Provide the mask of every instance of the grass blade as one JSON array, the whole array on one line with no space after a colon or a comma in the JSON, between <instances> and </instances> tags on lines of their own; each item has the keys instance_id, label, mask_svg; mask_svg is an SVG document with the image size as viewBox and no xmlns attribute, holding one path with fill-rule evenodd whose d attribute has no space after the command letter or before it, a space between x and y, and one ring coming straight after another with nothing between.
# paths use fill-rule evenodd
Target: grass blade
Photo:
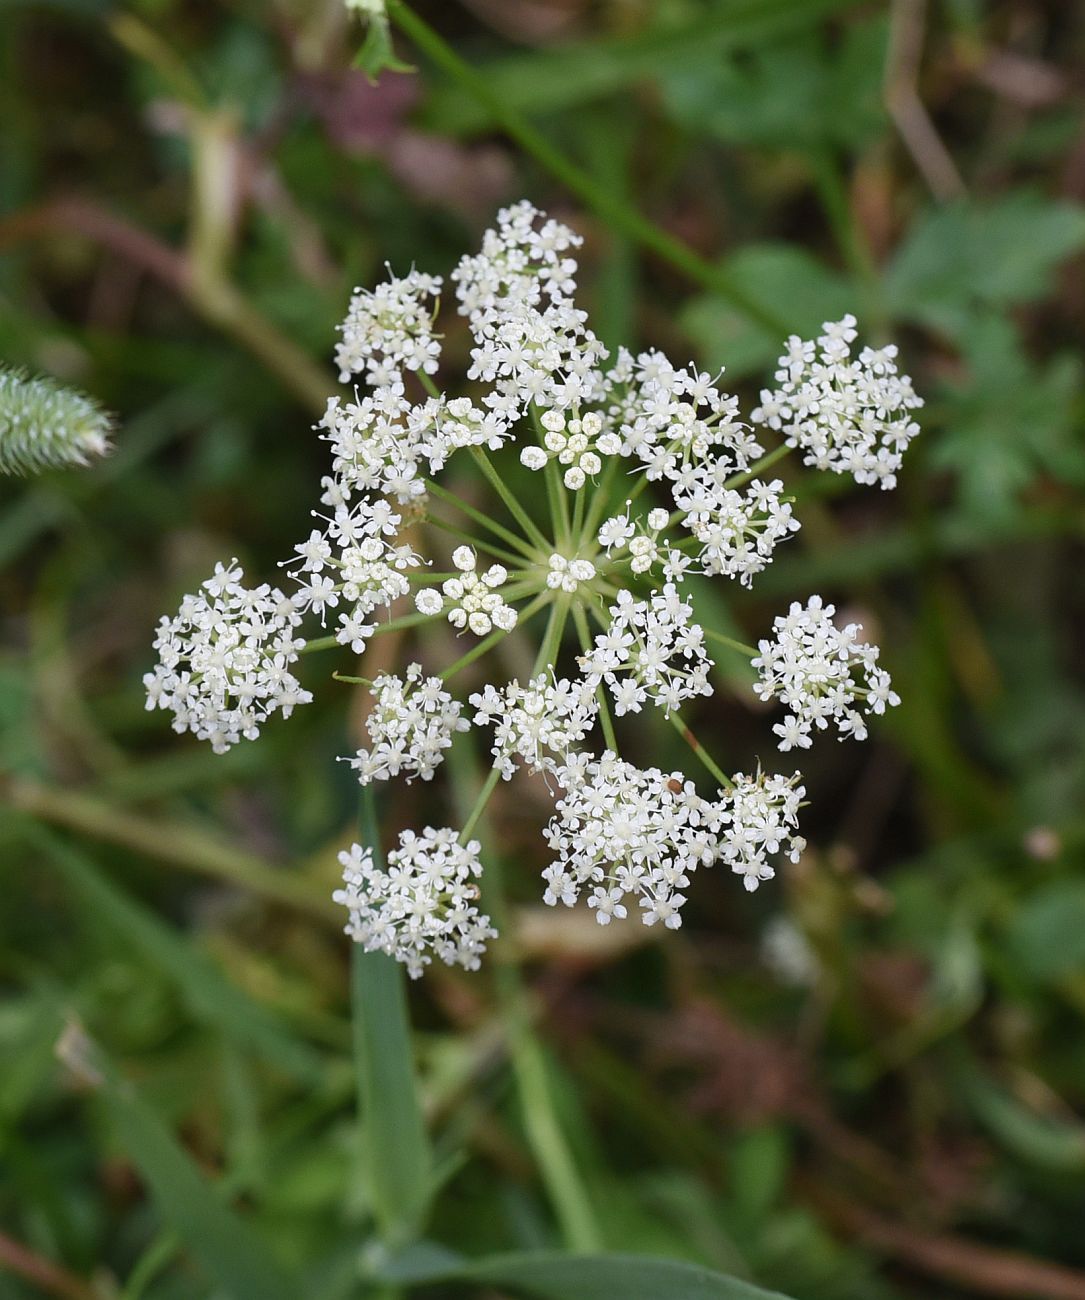
<instances>
[{"instance_id":1,"label":"grass blade","mask_svg":"<svg viewBox=\"0 0 1085 1300\"><path fill-rule=\"evenodd\" d=\"M374 1211L387 1244L401 1244L413 1238L423 1224L432 1189L432 1161L415 1082L404 971L400 964L381 952L365 952L358 944L353 951L351 982L359 1108L364 1124L366 1160ZM379 856L380 844L372 787L365 787L362 796L362 840Z\"/></svg>"}]
</instances>

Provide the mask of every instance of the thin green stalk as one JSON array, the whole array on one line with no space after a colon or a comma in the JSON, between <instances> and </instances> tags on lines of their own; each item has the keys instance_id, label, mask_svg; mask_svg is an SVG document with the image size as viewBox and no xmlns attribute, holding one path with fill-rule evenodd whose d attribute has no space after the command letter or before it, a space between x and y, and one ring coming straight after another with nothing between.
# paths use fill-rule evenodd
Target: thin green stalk
<instances>
[{"instance_id":1,"label":"thin green stalk","mask_svg":"<svg viewBox=\"0 0 1085 1300\"><path fill-rule=\"evenodd\" d=\"M299 653L302 655L319 652L327 649L331 649L340 645L335 635L328 635L323 637L317 638L307 641Z\"/></svg>"},{"instance_id":2,"label":"thin green stalk","mask_svg":"<svg viewBox=\"0 0 1085 1300\"><path fill-rule=\"evenodd\" d=\"M419 1100L414 1068L404 966L382 952L365 952L361 945L354 945L352 968L352 999L359 1110L365 1121L365 1151L369 1190L384 1244L395 1249L416 1238L425 1224L433 1187L431 1154ZM361 794L361 836L378 861L382 857L373 785L367 785Z\"/></svg>"},{"instance_id":3,"label":"thin green stalk","mask_svg":"<svg viewBox=\"0 0 1085 1300\"><path fill-rule=\"evenodd\" d=\"M570 523L564 486L558 466L554 460L548 460L544 472L555 542L568 550L571 542Z\"/></svg>"},{"instance_id":4,"label":"thin green stalk","mask_svg":"<svg viewBox=\"0 0 1085 1300\"><path fill-rule=\"evenodd\" d=\"M472 832L483 814L491 796L500 779L501 773L499 767L494 766L482 786L474 804L464 823L459 837L461 844L468 841Z\"/></svg>"},{"instance_id":5,"label":"thin green stalk","mask_svg":"<svg viewBox=\"0 0 1085 1300\"><path fill-rule=\"evenodd\" d=\"M758 651L753 647L711 629L703 628L705 635L711 639L751 659L757 655Z\"/></svg>"},{"instance_id":6,"label":"thin green stalk","mask_svg":"<svg viewBox=\"0 0 1085 1300\"><path fill-rule=\"evenodd\" d=\"M524 539L446 489L431 479L426 479L427 490L441 500L459 510L522 552L527 559L537 559L537 552Z\"/></svg>"},{"instance_id":7,"label":"thin green stalk","mask_svg":"<svg viewBox=\"0 0 1085 1300\"><path fill-rule=\"evenodd\" d=\"M585 535L584 525L587 487L586 485L574 494L574 505L571 528L571 536L573 544L579 553L581 547L585 545L591 538Z\"/></svg>"},{"instance_id":8,"label":"thin green stalk","mask_svg":"<svg viewBox=\"0 0 1085 1300\"><path fill-rule=\"evenodd\" d=\"M600 683L597 688L596 694L599 705L600 722L606 744L611 751L618 754L618 744L604 685ZM578 604L573 607L573 617L583 651L587 655L592 649L591 637L586 615L582 606Z\"/></svg>"},{"instance_id":9,"label":"thin green stalk","mask_svg":"<svg viewBox=\"0 0 1085 1300\"><path fill-rule=\"evenodd\" d=\"M512 552L465 531L430 513L426 517L425 522L452 536L464 541L474 549L501 560L508 565L521 565L525 557L521 554Z\"/></svg>"},{"instance_id":10,"label":"thin green stalk","mask_svg":"<svg viewBox=\"0 0 1085 1300\"><path fill-rule=\"evenodd\" d=\"M546 539L500 476L484 449L473 446L470 450L472 456L506 507L521 526L526 536L548 553L549 544Z\"/></svg>"},{"instance_id":11,"label":"thin green stalk","mask_svg":"<svg viewBox=\"0 0 1085 1300\"><path fill-rule=\"evenodd\" d=\"M720 783L722 787L729 789L733 788L733 783L702 745L694 734L676 712L672 712L667 715L671 724L706 768Z\"/></svg>"},{"instance_id":12,"label":"thin green stalk","mask_svg":"<svg viewBox=\"0 0 1085 1300\"><path fill-rule=\"evenodd\" d=\"M785 443L765 455L755 462L746 470L727 479L722 486L726 489L732 489L742 486L756 478L759 474L784 458L794 449L789 445Z\"/></svg>"},{"instance_id":13,"label":"thin green stalk","mask_svg":"<svg viewBox=\"0 0 1085 1300\"><path fill-rule=\"evenodd\" d=\"M603 473L600 483L595 490L591 507L588 512L585 527L585 534L594 538L605 514L610 514L608 509L615 482L621 463L617 456L610 458Z\"/></svg>"},{"instance_id":14,"label":"thin green stalk","mask_svg":"<svg viewBox=\"0 0 1085 1300\"><path fill-rule=\"evenodd\" d=\"M464 668L481 657L509 633L496 628L461 657L439 674L441 680L447 682ZM544 590L519 615L516 627L521 627L552 598L552 593Z\"/></svg>"},{"instance_id":15,"label":"thin green stalk","mask_svg":"<svg viewBox=\"0 0 1085 1300\"><path fill-rule=\"evenodd\" d=\"M524 1129L551 1204L558 1219L566 1246L573 1252L587 1253L599 1250L604 1244L594 1209L561 1126L541 1045L532 1029L526 991L519 968L514 959L495 964L496 985L508 1037L510 1059L517 1090ZM500 854L488 854L482 883L484 904L501 934L507 934L512 924ZM461 767L450 769L458 798L463 802L467 782ZM464 823L473 827L485 814L485 800L478 820L469 812ZM481 837L490 843L495 839L491 829L485 829ZM486 785L493 781L496 769L492 769Z\"/></svg>"},{"instance_id":16,"label":"thin green stalk","mask_svg":"<svg viewBox=\"0 0 1085 1300\"><path fill-rule=\"evenodd\" d=\"M830 147L820 147L810 151L808 158L819 199L842 257L855 279L864 297L864 313L876 328L883 326L885 321L879 274L869 247L853 216L838 157Z\"/></svg>"},{"instance_id":17,"label":"thin green stalk","mask_svg":"<svg viewBox=\"0 0 1085 1300\"><path fill-rule=\"evenodd\" d=\"M591 175L566 158L515 109L505 104L486 78L468 65L434 29L419 17L401 0L388 0L389 17L429 59L486 108L500 128L543 167L605 219L610 226L650 250L691 279L730 302L744 316L783 339L789 332L787 325L749 296L721 267L704 258L638 212L620 194L597 183Z\"/></svg>"}]
</instances>

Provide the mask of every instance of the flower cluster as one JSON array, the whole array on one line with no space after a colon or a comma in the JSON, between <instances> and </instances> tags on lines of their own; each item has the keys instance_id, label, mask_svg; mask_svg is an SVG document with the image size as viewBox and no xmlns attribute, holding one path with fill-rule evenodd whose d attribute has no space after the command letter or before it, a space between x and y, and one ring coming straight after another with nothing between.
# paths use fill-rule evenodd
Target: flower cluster
<instances>
[{"instance_id":1,"label":"flower cluster","mask_svg":"<svg viewBox=\"0 0 1085 1300\"><path fill-rule=\"evenodd\" d=\"M669 582L646 601L636 601L628 590L619 592L615 605L609 611L609 628L596 637L594 648L580 660L585 675L593 686L604 680L611 691L617 715L640 711L647 699L667 710L677 709L684 700L713 693L708 677L712 663L704 650L704 629L691 621L693 606L682 599L675 584Z\"/></svg>"},{"instance_id":2,"label":"flower cluster","mask_svg":"<svg viewBox=\"0 0 1085 1300\"><path fill-rule=\"evenodd\" d=\"M569 761L571 755L592 728L598 711L592 687L586 682L560 679L542 674L524 686L514 680L500 690L491 684L469 698L475 709L475 724L494 727L493 756L503 778L510 780L517 769L513 759L518 758L533 772L555 773Z\"/></svg>"},{"instance_id":3,"label":"flower cluster","mask_svg":"<svg viewBox=\"0 0 1085 1300\"><path fill-rule=\"evenodd\" d=\"M722 818L726 828L721 847L721 859L743 878L744 887L752 892L763 881L773 878L775 873L769 857L780 856L797 863L807 842L797 834L798 814L805 793L798 771L789 778L779 775L767 775L759 772L755 779L737 773L724 800Z\"/></svg>"},{"instance_id":4,"label":"flower cluster","mask_svg":"<svg viewBox=\"0 0 1085 1300\"><path fill-rule=\"evenodd\" d=\"M192 731L200 740L209 740L215 753L223 753L242 738L255 739L267 718L278 710L287 718L295 706L312 699L289 670L304 643L295 633L302 616L295 601L266 584L254 589L244 587L242 568L233 560L228 566L218 565L196 594L185 597L175 618L161 618L154 644L160 659L154 670L144 676L148 709L161 708L173 711L175 732Z\"/></svg>"},{"instance_id":5,"label":"flower cluster","mask_svg":"<svg viewBox=\"0 0 1085 1300\"><path fill-rule=\"evenodd\" d=\"M791 335L775 376L778 388L761 392L761 405L752 412L752 418L784 433L789 445L803 449L806 465L840 474L852 474L859 484L881 484L883 489L894 488L905 448L920 429L910 413L923 405L907 376L899 375L896 365L897 348L892 345L877 350L866 347L853 360L850 346L857 337L855 317L849 315L835 323L827 323L816 344Z\"/></svg>"},{"instance_id":6,"label":"flower cluster","mask_svg":"<svg viewBox=\"0 0 1085 1300\"><path fill-rule=\"evenodd\" d=\"M460 830L402 831L383 868L375 844L343 854L347 933L366 946L393 954L415 975L434 959L474 968L494 929L477 905L481 844L472 835L499 780L531 780L552 811L543 834L553 858L544 873L546 903L586 901L601 925L637 914L645 924L677 928L694 871L723 863L752 890L804 849L797 818L805 794L799 773L732 776L692 734L682 711L713 691L714 653L745 656L760 670L759 695L784 702L788 716L774 728L782 750L810 746L813 732L834 723L842 735L865 736L865 717L898 702L877 654L815 597L778 620L758 651L715 630L702 602L706 578L749 587L799 526L785 482L764 472L798 447L806 464L892 487L919 403L891 348L852 355L855 320L826 323L816 342L790 339L774 383L747 420L719 375L674 364L658 350L608 354L575 301L578 236L525 202L508 207L448 278L472 338L466 392L440 381L439 278L415 271L353 296L335 357L354 394L331 398L317 429L331 452L310 532L284 566L297 587L291 598L266 586L247 592L235 566L221 571L158 632L159 667L147 677L149 699L221 750L309 697L289 670L302 650L344 646L361 655L374 637L395 628L412 647L405 672L386 671L372 682L367 745L347 760L363 785L396 778L432 780L462 731L485 728L493 766ZM687 774L635 766L623 755L624 729L658 708L712 779L700 792ZM304 615L327 624L331 632L306 646L297 630ZM466 652L457 652L454 633L471 634Z\"/></svg>"},{"instance_id":7,"label":"flower cluster","mask_svg":"<svg viewBox=\"0 0 1085 1300\"><path fill-rule=\"evenodd\" d=\"M840 630L833 624L834 605L823 605L820 597L812 596L805 606L794 601L787 615L774 619L774 639L759 641L759 654L751 661L761 676L753 689L763 701L778 697L790 711L784 721L774 726L781 751L810 747L812 728L826 729L833 720L842 739L850 736L858 740L866 739L867 726L857 705L878 716L900 702L886 670L878 665L879 647L858 640L861 626L853 623Z\"/></svg>"},{"instance_id":8,"label":"flower cluster","mask_svg":"<svg viewBox=\"0 0 1085 1300\"><path fill-rule=\"evenodd\" d=\"M457 629L467 628L477 636L486 636L495 628L508 632L517 624L516 610L504 601L499 590L505 583L509 574L503 565L495 563L479 574L477 554L468 546L460 546L453 552L452 561L460 576L444 580L440 592L432 588L420 590L415 598L418 612L433 616L446 611L447 620Z\"/></svg>"},{"instance_id":9,"label":"flower cluster","mask_svg":"<svg viewBox=\"0 0 1085 1300\"><path fill-rule=\"evenodd\" d=\"M431 953L447 964L477 969L488 939L497 935L488 917L477 908L480 844L476 839L462 845L452 829L426 827L420 836L407 829L400 834L399 847L389 852L387 871L376 866L372 849L355 844L338 856L343 868L344 887L333 894L334 900L348 909L347 933L369 951L383 951L406 965L411 978L417 978L432 960Z\"/></svg>"},{"instance_id":10,"label":"flower cluster","mask_svg":"<svg viewBox=\"0 0 1085 1300\"><path fill-rule=\"evenodd\" d=\"M439 677L425 677L421 664L411 663L402 678L387 673L373 680L371 691L373 702L366 719L366 727L372 743L369 749L361 748L349 762L362 785L404 774L410 780L417 776L427 781L432 779L455 733L467 730L470 724L462 717L462 705L443 689Z\"/></svg>"},{"instance_id":11,"label":"flower cluster","mask_svg":"<svg viewBox=\"0 0 1085 1300\"><path fill-rule=\"evenodd\" d=\"M720 833L724 818L723 805L700 798L693 784L679 773L666 774L655 768L640 770L607 749L597 761L559 771L559 782L568 787L544 833L555 860L544 872L546 903L573 906L584 891L600 925L627 917L626 898L635 896L645 925L662 921L667 928L678 928L690 875L700 866L710 866L720 854Z\"/></svg>"}]
</instances>

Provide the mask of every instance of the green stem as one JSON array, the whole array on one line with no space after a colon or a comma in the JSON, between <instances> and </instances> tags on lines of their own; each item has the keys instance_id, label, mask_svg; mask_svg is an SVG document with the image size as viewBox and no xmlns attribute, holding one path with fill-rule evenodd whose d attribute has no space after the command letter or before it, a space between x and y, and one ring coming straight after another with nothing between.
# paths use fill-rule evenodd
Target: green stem
<instances>
[{"instance_id":1,"label":"green stem","mask_svg":"<svg viewBox=\"0 0 1085 1300\"><path fill-rule=\"evenodd\" d=\"M556 542L567 549L570 547L571 535L565 490L557 463L553 460L548 460L544 471L553 530Z\"/></svg>"},{"instance_id":2,"label":"green stem","mask_svg":"<svg viewBox=\"0 0 1085 1300\"><path fill-rule=\"evenodd\" d=\"M486 78L462 59L445 40L400 0L388 0L389 17L429 59L486 108L500 128L543 167L598 213L613 228L651 251L690 278L730 302L744 316L783 339L789 332L786 324L748 295L722 268L704 258L638 212L621 195L597 183L591 175L566 158L515 109L505 104Z\"/></svg>"},{"instance_id":3,"label":"green stem","mask_svg":"<svg viewBox=\"0 0 1085 1300\"><path fill-rule=\"evenodd\" d=\"M469 839L472 832L483 814L491 796L500 779L501 773L498 767L494 766L482 786L476 799L475 803L465 821L459 836L460 844L465 844Z\"/></svg>"},{"instance_id":4,"label":"green stem","mask_svg":"<svg viewBox=\"0 0 1085 1300\"><path fill-rule=\"evenodd\" d=\"M599 708L600 722L606 744L615 754L619 753L617 740L604 685L600 682L596 691ZM584 654L590 653L592 646L590 631L584 609L580 604L573 606L573 618Z\"/></svg>"},{"instance_id":5,"label":"green stem","mask_svg":"<svg viewBox=\"0 0 1085 1300\"><path fill-rule=\"evenodd\" d=\"M467 532L430 513L426 516L425 522L452 536L464 541L474 549L499 559L508 565L521 565L525 557L521 554L512 552L487 541L480 539L475 535Z\"/></svg>"},{"instance_id":6,"label":"green stem","mask_svg":"<svg viewBox=\"0 0 1085 1300\"><path fill-rule=\"evenodd\" d=\"M447 682L461 670L482 656L502 639L510 633L500 629L496 629L480 641L470 650L439 674L441 680ZM519 615L516 627L521 627L553 597L549 591L541 592Z\"/></svg>"},{"instance_id":7,"label":"green stem","mask_svg":"<svg viewBox=\"0 0 1085 1300\"><path fill-rule=\"evenodd\" d=\"M710 773L718 780L722 787L729 789L733 788L733 783L703 747L695 735L680 717L677 712L672 712L667 716L671 724Z\"/></svg>"},{"instance_id":8,"label":"green stem","mask_svg":"<svg viewBox=\"0 0 1085 1300\"><path fill-rule=\"evenodd\" d=\"M473 446L470 450L472 456L506 507L521 526L526 536L547 553L549 544L515 496L504 482L484 449Z\"/></svg>"},{"instance_id":9,"label":"green stem","mask_svg":"<svg viewBox=\"0 0 1085 1300\"><path fill-rule=\"evenodd\" d=\"M759 653L755 648L711 629L703 628L704 632L707 637L738 652L747 658L752 659Z\"/></svg>"},{"instance_id":10,"label":"green stem","mask_svg":"<svg viewBox=\"0 0 1085 1300\"><path fill-rule=\"evenodd\" d=\"M742 486L756 478L762 471L777 463L795 449L785 443L765 455L755 462L746 470L727 479L722 486L726 489L732 489Z\"/></svg>"},{"instance_id":11,"label":"green stem","mask_svg":"<svg viewBox=\"0 0 1085 1300\"><path fill-rule=\"evenodd\" d=\"M593 539L605 515L609 515L610 500L613 493L614 485L621 463L619 457L615 456L609 459L587 515L584 533Z\"/></svg>"},{"instance_id":12,"label":"green stem","mask_svg":"<svg viewBox=\"0 0 1085 1300\"><path fill-rule=\"evenodd\" d=\"M525 540L484 513L441 486L431 479L426 479L427 490L441 500L459 510L522 552L527 559L537 559L536 552Z\"/></svg>"},{"instance_id":13,"label":"green stem","mask_svg":"<svg viewBox=\"0 0 1085 1300\"><path fill-rule=\"evenodd\" d=\"M340 645L335 635L328 635L307 641L303 648L298 653L302 655L319 652L328 649L334 648Z\"/></svg>"}]
</instances>

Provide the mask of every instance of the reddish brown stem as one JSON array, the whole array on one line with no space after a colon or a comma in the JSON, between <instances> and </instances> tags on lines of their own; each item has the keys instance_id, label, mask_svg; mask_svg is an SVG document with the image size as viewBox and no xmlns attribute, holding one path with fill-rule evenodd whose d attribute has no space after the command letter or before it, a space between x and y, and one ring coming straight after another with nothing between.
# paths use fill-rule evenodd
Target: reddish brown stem
<instances>
[{"instance_id":1,"label":"reddish brown stem","mask_svg":"<svg viewBox=\"0 0 1085 1300\"><path fill-rule=\"evenodd\" d=\"M49 1295L61 1297L65 1300L100 1300L94 1288L82 1279L32 1251L27 1247L7 1235L0 1233L0 1267L21 1277Z\"/></svg>"}]
</instances>

